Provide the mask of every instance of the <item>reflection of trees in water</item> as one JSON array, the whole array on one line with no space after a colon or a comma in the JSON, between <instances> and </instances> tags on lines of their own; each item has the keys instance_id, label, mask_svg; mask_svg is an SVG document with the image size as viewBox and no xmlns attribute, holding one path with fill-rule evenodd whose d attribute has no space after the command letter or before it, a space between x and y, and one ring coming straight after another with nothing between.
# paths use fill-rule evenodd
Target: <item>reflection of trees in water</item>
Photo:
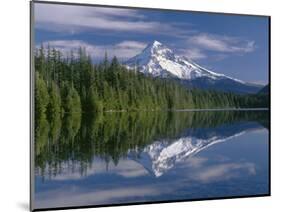
<instances>
[{"instance_id":1,"label":"reflection of trees in water","mask_svg":"<svg viewBox=\"0 0 281 212\"><path fill-rule=\"evenodd\" d=\"M213 128L225 124L231 124L242 121L255 121L260 123L264 126L268 126L268 112L246 111L248 112L238 111L234 112L226 111L219 111L215 112L162 112L120 113L99 113L94 115L86 114L82 117L80 113L75 113L66 115L62 118L58 116L54 119L48 121L45 119L36 120L35 139L35 166L40 169L41 174L55 175L61 172L63 162L69 164L70 168L75 164L79 164L81 174L85 174L95 156L99 157L108 162L113 161L116 166L120 158L126 156L129 149L140 150L152 142L163 138L168 139L177 138L188 129L205 128Z\"/></svg>"}]
</instances>

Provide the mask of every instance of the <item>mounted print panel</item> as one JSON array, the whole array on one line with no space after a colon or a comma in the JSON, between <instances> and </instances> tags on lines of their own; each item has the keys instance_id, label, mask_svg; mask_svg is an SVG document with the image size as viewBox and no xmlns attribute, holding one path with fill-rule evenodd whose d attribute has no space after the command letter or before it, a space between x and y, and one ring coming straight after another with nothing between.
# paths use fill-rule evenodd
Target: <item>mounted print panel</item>
<instances>
[{"instance_id":1,"label":"mounted print panel","mask_svg":"<svg viewBox=\"0 0 281 212\"><path fill-rule=\"evenodd\" d=\"M40 210L170 202L243 197L265 196L270 195L270 44L270 17L262 16L153 9L43 2L35 1L31 3L31 76L32 112L31 169L31 210Z\"/></svg>"}]
</instances>

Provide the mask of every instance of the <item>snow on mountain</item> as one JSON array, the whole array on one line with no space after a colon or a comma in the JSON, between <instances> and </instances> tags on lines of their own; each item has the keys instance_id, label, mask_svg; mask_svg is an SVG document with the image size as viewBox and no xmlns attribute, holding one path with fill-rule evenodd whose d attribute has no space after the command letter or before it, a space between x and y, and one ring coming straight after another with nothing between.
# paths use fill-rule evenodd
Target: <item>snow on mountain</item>
<instances>
[{"instance_id":1,"label":"snow on mountain","mask_svg":"<svg viewBox=\"0 0 281 212\"><path fill-rule=\"evenodd\" d=\"M219 132L223 129L217 129L213 131L208 136L204 135L198 136L197 133L201 134L201 131L198 131L194 134L190 134L177 139L169 140L160 140L153 143L145 147L140 155L136 160L141 164L151 173L157 177L161 176L168 171L178 164L184 161L205 149L213 145L224 142L228 141L234 138L242 135L247 132L260 130L263 128L257 124L253 123L248 123L250 124L244 125L240 124L236 126L236 130L226 135L222 132ZM132 155L135 154L131 151Z\"/></svg>"},{"instance_id":2,"label":"snow on mountain","mask_svg":"<svg viewBox=\"0 0 281 212\"><path fill-rule=\"evenodd\" d=\"M197 139L193 137L186 137L175 140L173 143L169 144L162 141L156 142L149 146L144 149L144 153L148 154L152 161L152 170L156 177L162 176L166 172L175 166L175 164L179 163L183 161L187 158L203 150L208 147L218 143L226 141L238 136L239 136L245 133L241 132L229 137L223 138L213 137L209 139Z\"/></svg>"},{"instance_id":3,"label":"snow on mountain","mask_svg":"<svg viewBox=\"0 0 281 212\"><path fill-rule=\"evenodd\" d=\"M243 81L226 76L223 74L219 74L206 69L202 67L190 60L185 57L176 54L169 48L163 44L157 41L150 44L139 54L128 60L125 64L129 69L137 69L141 72L145 74L150 74L155 77L161 77L165 78L170 77L186 80L190 80L202 77L206 77L215 80L226 79L230 79L240 83L244 83Z\"/></svg>"}]
</instances>

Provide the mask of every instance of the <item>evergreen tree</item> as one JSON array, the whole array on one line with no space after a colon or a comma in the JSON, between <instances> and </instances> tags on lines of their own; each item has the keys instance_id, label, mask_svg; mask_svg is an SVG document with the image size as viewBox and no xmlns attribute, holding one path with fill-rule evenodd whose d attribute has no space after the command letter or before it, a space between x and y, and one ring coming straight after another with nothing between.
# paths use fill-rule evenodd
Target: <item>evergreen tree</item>
<instances>
[{"instance_id":1,"label":"evergreen tree","mask_svg":"<svg viewBox=\"0 0 281 212\"><path fill-rule=\"evenodd\" d=\"M60 92L59 88L53 80L52 82L49 91L49 98L48 111L48 116L51 120L55 118L60 116L61 108L61 99Z\"/></svg>"},{"instance_id":2,"label":"evergreen tree","mask_svg":"<svg viewBox=\"0 0 281 212\"><path fill-rule=\"evenodd\" d=\"M35 116L38 118L45 117L45 113L49 102L49 98L48 91L45 81L41 78L39 73L37 71L35 79Z\"/></svg>"},{"instance_id":3,"label":"evergreen tree","mask_svg":"<svg viewBox=\"0 0 281 212\"><path fill-rule=\"evenodd\" d=\"M231 93L193 89L188 89L174 80L154 78L143 74L137 71L132 71L121 65L116 56L109 62L106 51L103 60L100 64L93 65L90 56L86 53L85 48L80 48L76 54L72 50L69 57L65 59L60 51L52 49L48 46L46 51L42 45L36 52L35 57L36 83L36 102L37 106L36 111L37 115L47 115L49 119L60 113L95 112L115 111L158 110L192 109L201 108L232 108L255 107L268 107L268 95L240 95Z\"/></svg>"}]
</instances>

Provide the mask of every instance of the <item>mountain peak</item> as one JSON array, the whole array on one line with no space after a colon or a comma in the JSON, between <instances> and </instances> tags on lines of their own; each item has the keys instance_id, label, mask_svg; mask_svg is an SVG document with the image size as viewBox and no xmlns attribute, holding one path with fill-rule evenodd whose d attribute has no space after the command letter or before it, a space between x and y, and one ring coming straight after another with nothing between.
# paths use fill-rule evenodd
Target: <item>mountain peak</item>
<instances>
[{"instance_id":1,"label":"mountain peak","mask_svg":"<svg viewBox=\"0 0 281 212\"><path fill-rule=\"evenodd\" d=\"M155 77L170 78L168 77L181 79L188 80L200 77L207 76L214 79L223 76L218 74L214 73L202 68L193 62L188 60L184 57L178 55L171 49L155 39L153 42L147 45L147 46L141 53L130 59L126 63L127 67L133 69L137 66L140 72L145 74L149 74Z\"/></svg>"},{"instance_id":2,"label":"mountain peak","mask_svg":"<svg viewBox=\"0 0 281 212\"><path fill-rule=\"evenodd\" d=\"M155 39L152 43L152 46L157 47L157 46L161 46L162 44L162 43L156 40Z\"/></svg>"},{"instance_id":3,"label":"mountain peak","mask_svg":"<svg viewBox=\"0 0 281 212\"><path fill-rule=\"evenodd\" d=\"M159 54L167 52L171 52L173 51L160 42L156 40L152 41L154 42L149 43L145 49L144 48L143 53L147 54L151 54L150 56L154 54L155 56L155 54Z\"/></svg>"},{"instance_id":4,"label":"mountain peak","mask_svg":"<svg viewBox=\"0 0 281 212\"><path fill-rule=\"evenodd\" d=\"M155 77L165 78L178 79L188 87L192 87L212 89L235 92L240 93L254 93L258 91L260 87L257 88L242 81L222 74L211 71L201 66L181 55L177 55L175 51L164 44L156 40L147 45L145 49L140 53L126 61L125 64L129 69L133 70L137 70L142 73Z\"/></svg>"}]
</instances>

